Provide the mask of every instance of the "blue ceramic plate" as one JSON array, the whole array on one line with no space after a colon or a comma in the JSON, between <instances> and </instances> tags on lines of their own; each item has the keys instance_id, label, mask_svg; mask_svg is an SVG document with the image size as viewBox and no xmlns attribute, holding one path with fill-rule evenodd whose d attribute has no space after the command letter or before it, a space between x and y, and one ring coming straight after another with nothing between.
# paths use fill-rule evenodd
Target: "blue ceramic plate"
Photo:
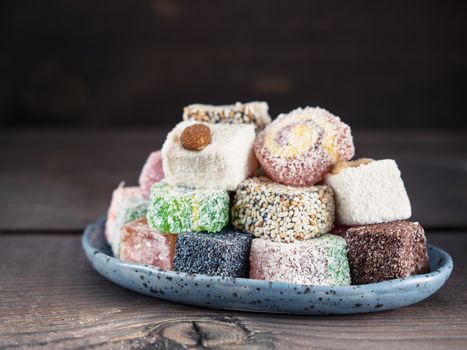
<instances>
[{"instance_id":1,"label":"blue ceramic plate","mask_svg":"<svg viewBox=\"0 0 467 350\"><path fill-rule=\"evenodd\" d=\"M439 290L449 277L454 264L448 253L429 244L430 273L366 285L336 287L324 286L301 285L240 278L224 278L161 270L152 266L132 263L127 263L113 257L104 235L105 218L102 218L87 227L82 238L82 244L88 258L95 270L106 278L123 287L147 295L176 302L212 308L260 312L318 315L331 314L348 314L380 311L403 307L422 301Z\"/></svg>"}]
</instances>

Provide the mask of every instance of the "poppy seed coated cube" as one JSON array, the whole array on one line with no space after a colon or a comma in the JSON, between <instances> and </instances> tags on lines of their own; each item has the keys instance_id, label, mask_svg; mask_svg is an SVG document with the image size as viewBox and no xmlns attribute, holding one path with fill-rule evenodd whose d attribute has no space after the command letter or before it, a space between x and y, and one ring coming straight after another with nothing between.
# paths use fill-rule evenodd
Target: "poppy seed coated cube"
<instances>
[{"instance_id":1,"label":"poppy seed coated cube","mask_svg":"<svg viewBox=\"0 0 467 350\"><path fill-rule=\"evenodd\" d=\"M176 271L226 277L248 277L250 247L253 236L249 234L236 231L228 228L217 234L201 233L186 233L178 236L176 246L176 253L173 264L173 269Z\"/></svg>"}]
</instances>

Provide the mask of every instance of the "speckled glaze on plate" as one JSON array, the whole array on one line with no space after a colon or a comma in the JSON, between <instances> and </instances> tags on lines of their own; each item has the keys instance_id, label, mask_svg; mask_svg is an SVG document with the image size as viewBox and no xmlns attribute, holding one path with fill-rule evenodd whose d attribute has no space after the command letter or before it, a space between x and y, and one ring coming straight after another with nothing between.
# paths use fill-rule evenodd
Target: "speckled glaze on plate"
<instances>
[{"instance_id":1,"label":"speckled glaze on plate","mask_svg":"<svg viewBox=\"0 0 467 350\"><path fill-rule=\"evenodd\" d=\"M449 254L433 245L429 245L430 273L367 285L338 287L302 285L238 278L223 278L161 270L152 266L132 263L127 263L113 257L104 236L105 219L102 218L87 227L82 238L82 244L88 258L95 270L106 278L121 286L146 295L181 303L211 308L261 312L318 315L347 314L373 312L403 307L422 301L439 290L449 277L453 267L453 262Z\"/></svg>"}]
</instances>

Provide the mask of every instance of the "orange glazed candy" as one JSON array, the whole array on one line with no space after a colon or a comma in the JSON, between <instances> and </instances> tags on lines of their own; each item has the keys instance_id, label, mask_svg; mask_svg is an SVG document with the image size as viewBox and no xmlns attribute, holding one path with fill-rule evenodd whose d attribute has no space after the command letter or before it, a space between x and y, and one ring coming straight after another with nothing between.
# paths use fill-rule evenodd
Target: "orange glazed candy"
<instances>
[{"instance_id":1,"label":"orange glazed candy","mask_svg":"<svg viewBox=\"0 0 467 350\"><path fill-rule=\"evenodd\" d=\"M165 235L149 228L146 218L141 218L125 225L122 229L122 237L120 255L120 259L127 262L133 262L151 265L168 270L172 270L177 235L173 234Z\"/></svg>"}]
</instances>

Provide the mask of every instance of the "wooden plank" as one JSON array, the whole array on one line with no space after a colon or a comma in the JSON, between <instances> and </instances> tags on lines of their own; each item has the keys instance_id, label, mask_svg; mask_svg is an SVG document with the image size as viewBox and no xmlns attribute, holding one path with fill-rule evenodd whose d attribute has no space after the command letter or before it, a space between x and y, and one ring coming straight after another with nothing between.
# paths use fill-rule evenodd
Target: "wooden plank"
<instances>
[{"instance_id":1,"label":"wooden plank","mask_svg":"<svg viewBox=\"0 0 467 350\"><path fill-rule=\"evenodd\" d=\"M464 2L453 0L441 2L436 1L350 2L343 0L315 3L304 0L280 2L242 0L217 4L204 0L194 2L158 0L131 1L127 0L80 1L56 0L41 4L31 0L0 3L2 39L0 51L0 124L29 125L115 125L152 124L175 122L182 105L198 101L221 103L237 100L264 99L271 101L273 114L310 104L330 108L356 126L466 126L466 91L467 27L465 19L467 8Z\"/></svg>"},{"instance_id":2,"label":"wooden plank","mask_svg":"<svg viewBox=\"0 0 467 350\"><path fill-rule=\"evenodd\" d=\"M5 209L0 215L1 229L31 229L80 230L88 223L106 211L113 188L123 181L130 185L136 185L139 173L148 154L152 151L161 147L166 131L162 132L160 130L136 132L116 131L75 131L71 130L51 131L25 131L10 133L2 132L0 138L0 163L8 165L0 168L0 198L7 198Z\"/></svg>"},{"instance_id":3,"label":"wooden plank","mask_svg":"<svg viewBox=\"0 0 467 350\"><path fill-rule=\"evenodd\" d=\"M427 237L429 241L447 250L454 259L455 269L446 286L428 300L407 308L378 313L346 316L314 317L287 315L276 315L206 309L172 303L136 294L112 284L93 271L81 250L79 237L75 235L0 235L0 348L46 348L63 349L93 346L99 348L167 346L177 343L189 346L200 345L217 347L239 345L257 349L288 348L307 348L346 349L350 348L373 349L399 348L424 349L463 349L467 341L467 257L465 253L467 246L467 231L452 233L432 234Z\"/></svg>"},{"instance_id":4,"label":"wooden plank","mask_svg":"<svg viewBox=\"0 0 467 350\"><path fill-rule=\"evenodd\" d=\"M78 231L107 211L112 190L123 180L130 185L135 185L142 165L150 152L161 147L168 128L125 131L70 130L10 131L0 133L0 196L3 200L3 206L0 212L0 230L73 230ZM467 178L466 174L467 140L463 132L445 131L407 131L399 130L381 131L356 129L354 135L358 156L396 159L400 166L413 206L413 218L427 227L467 227L467 218L464 214L467 208Z\"/></svg>"}]
</instances>

